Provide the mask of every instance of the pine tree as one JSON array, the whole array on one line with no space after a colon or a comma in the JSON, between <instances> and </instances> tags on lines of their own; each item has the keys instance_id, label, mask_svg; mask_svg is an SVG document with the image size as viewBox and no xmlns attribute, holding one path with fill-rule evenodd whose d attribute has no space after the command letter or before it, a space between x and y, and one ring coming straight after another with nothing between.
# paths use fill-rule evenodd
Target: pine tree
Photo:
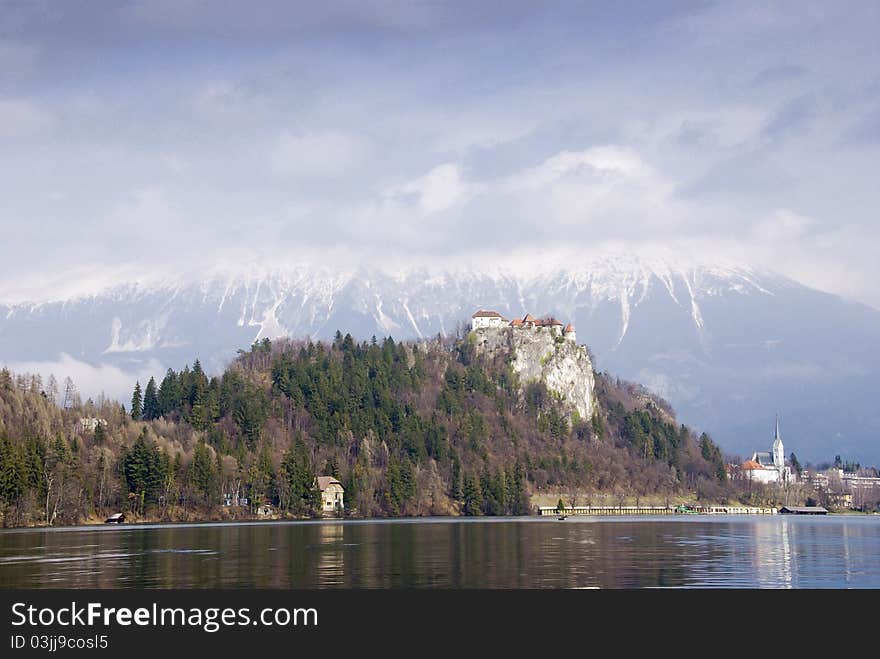
<instances>
[{"instance_id":1,"label":"pine tree","mask_svg":"<svg viewBox=\"0 0 880 659\"><path fill-rule=\"evenodd\" d=\"M131 418L134 420L141 420L143 413L143 402L141 388L139 382L137 380L133 393L131 403Z\"/></svg>"},{"instance_id":2,"label":"pine tree","mask_svg":"<svg viewBox=\"0 0 880 659\"><path fill-rule=\"evenodd\" d=\"M328 475L338 479L339 477L339 468L337 459L335 454L332 454L326 461L324 466L323 475Z\"/></svg>"},{"instance_id":3,"label":"pine tree","mask_svg":"<svg viewBox=\"0 0 880 659\"><path fill-rule=\"evenodd\" d=\"M164 478L162 471L162 464L159 450L152 441L148 439L147 429L144 428L129 451L123 457L121 461L122 470L129 492L136 495L139 509L142 513L147 503L156 501Z\"/></svg>"},{"instance_id":4,"label":"pine tree","mask_svg":"<svg viewBox=\"0 0 880 659\"><path fill-rule=\"evenodd\" d=\"M160 417L160 407L157 392L157 386L154 378L151 376L144 393L143 402L143 416L145 420L152 420Z\"/></svg>"},{"instance_id":5,"label":"pine tree","mask_svg":"<svg viewBox=\"0 0 880 659\"><path fill-rule=\"evenodd\" d=\"M179 382L177 374L173 369L169 368L159 387L157 396L159 405L159 415L167 417L173 412L179 410L181 396Z\"/></svg>"},{"instance_id":6,"label":"pine tree","mask_svg":"<svg viewBox=\"0 0 880 659\"><path fill-rule=\"evenodd\" d=\"M216 474L214 462L212 459L210 451L203 441L199 441L196 445L193 454L193 458L189 468L188 478L195 492L205 503L209 502L212 498L216 484Z\"/></svg>"},{"instance_id":7,"label":"pine tree","mask_svg":"<svg viewBox=\"0 0 880 659\"><path fill-rule=\"evenodd\" d=\"M479 483L471 474L466 474L463 480L463 491L462 495L463 501L463 513L468 516L478 516L482 514L481 510L483 498Z\"/></svg>"},{"instance_id":8,"label":"pine tree","mask_svg":"<svg viewBox=\"0 0 880 659\"><path fill-rule=\"evenodd\" d=\"M455 500L462 500L462 480L460 460L457 453L453 455L451 471L450 486L450 497Z\"/></svg>"},{"instance_id":9,"label":"pine tree","mask_svg":"<svg viewBox=\"0 0 880 659\"><path fill-rule=\"evenodd\" d=\"M523 467L521 462L517 460L514 466L512 485L510 512L514 515L525 515L529 513L529 502L527 493L525 487L525 476Z\"/></svg>"}]
</instances>

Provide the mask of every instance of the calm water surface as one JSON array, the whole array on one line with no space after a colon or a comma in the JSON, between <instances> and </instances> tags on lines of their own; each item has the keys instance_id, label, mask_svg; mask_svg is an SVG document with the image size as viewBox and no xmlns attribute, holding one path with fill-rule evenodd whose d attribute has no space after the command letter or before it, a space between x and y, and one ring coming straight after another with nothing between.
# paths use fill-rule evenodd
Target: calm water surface
<instances>
[{"instance_id":1,"label":"calm water surface","mask_svg":"<svg viewBox=\"0 0 880 659\"><path fill-rule=\"evenodd\" d=\"M519 519L446 519L379 521L110 526L0 531L0 588L247 588L567 588L712 587L787 588L880 588L880 517L721 516L717 517Z\"/></svg>"}]
</instances>

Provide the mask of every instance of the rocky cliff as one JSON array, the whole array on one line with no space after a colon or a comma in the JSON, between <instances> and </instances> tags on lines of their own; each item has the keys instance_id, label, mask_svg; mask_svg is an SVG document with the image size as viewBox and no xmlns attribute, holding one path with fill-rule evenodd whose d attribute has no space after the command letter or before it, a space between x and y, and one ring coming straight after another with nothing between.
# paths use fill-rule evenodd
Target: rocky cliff
<instances>
[{"instance_id":1,"label":"rocky cliff","mask_svg":"<svg viewBox=\"0 0 880 659\"><path fill-rule=\"evenodd\" d=\"M523 385L537 381L543 381L548 389L562 397L564 402L583 419L591 419L595 401L593 365L586 347L555 334L547 327L529 328L500 327L475 329L471 334L477 353L490 359L502 354L506 355Z\"/></svg>"}]
</instances>

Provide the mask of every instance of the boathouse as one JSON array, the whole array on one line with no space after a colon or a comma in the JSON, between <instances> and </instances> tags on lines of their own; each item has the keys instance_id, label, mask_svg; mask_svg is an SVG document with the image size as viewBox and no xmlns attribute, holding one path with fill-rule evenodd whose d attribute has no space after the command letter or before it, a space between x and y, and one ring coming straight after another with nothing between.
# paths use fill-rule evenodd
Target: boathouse
<instances>
[{"instance_id":1,"label":"boathouse","mask_svg":"<svg viewBox=\"0 0 880 659\"><path fill-rule=\"evenodd\" d=\"M818 506L783 506L779 511L780 514L811 515L825 515L829 513L824 507Z\"/></svg>"}]
</instances>

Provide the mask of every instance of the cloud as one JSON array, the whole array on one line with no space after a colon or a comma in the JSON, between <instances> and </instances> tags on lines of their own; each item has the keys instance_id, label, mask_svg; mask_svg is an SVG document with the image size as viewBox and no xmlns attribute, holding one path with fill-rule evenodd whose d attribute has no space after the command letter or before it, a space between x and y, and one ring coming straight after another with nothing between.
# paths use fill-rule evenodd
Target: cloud
<instances>
[{"instance_id":1,"label":"cloud","mask_svg":"<svg viewBox=\"0 0 880 659\"><path fill-rule=\"evenodd\" d=\"M80 361L65 353L61 353L56 361L28 361L10 362L5 364L12 372L38 374L46 381L53 374L62 386L65 379L70 376L84 400L89 397L95 399L102 393L111 398L123 402L127 407L135 381L140 381L142 386L152 377L161 378L166 370L157 360L153 359L146 363L134 364L126 371L115 365L103 363L95 365Z\"/></svg>"},{"instance_id":2,"label":"cloud","mask_svg":"<svg viewBox=\"0 0 880 659\"><path fill-rule=\"evenodd\" d=\"M754 224L751 234L755 242L761 244L777 244L796 241L803 236L815 222L810 218L785 209L780 209L767 218L759 220Z\"/></svg>"},{"instance_id":3,"label":"cloud","mask_svg":"<svg viewBox=\"0 0 880 659\"><path fill-rule=\"evenodd\" d=\"M402 185L390 188L385 194L385 198L405 204L410 200L414 201L416 206L424 213L430 214L447 210L465 199L476 191L478 186L466 183L462 179L459 165L451 163L446 163L433 168L423 176Z\"/></svg>"},{"instance_id":4,"label":"cloud","mask_svg":"<svg viewBox=\"0 0 880 659\"><path fill-rule=\"evenodd\" d=\"M254 8L232 3L158 1L48 9L24 4L0 15L0 74L25 72L0 88L0 177L5 182L0 228L0 299L55 298L131 278L170 277L256 262L299 260L345 266L353 260L459 263L494 263L510 254L589 253L613 243L625 252L656 244L757 260L813 285L880 306L880 265L870 252L877 239L880 190L873 179L878 153L876 6L821 3L651 6L608 11L580 2L547 9L537 3L478 3L466 6L402 2L357 3L345 0L306 7L277 0Z\"/></svg>"},{"instance_id":5,"label":"cloud","mask_svg":"<svg viewBox=\"0 0 880 659\"><path fill-rule=\"evenodd\" d=\"M272 151L270 159L273 169L281 174L307 178L318 177L334 177L345 173L357 163L363 154L364 148L362 141L351 135L334 131L314 132L295 134L285 131L281 135Z\"/></svg>"}]
</instances>

